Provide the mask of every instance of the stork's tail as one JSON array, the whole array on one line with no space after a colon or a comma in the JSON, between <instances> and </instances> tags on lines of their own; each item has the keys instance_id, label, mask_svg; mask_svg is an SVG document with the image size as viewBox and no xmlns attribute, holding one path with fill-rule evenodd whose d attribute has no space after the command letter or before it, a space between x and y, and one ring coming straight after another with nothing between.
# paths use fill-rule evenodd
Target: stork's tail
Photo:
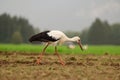
<instances>
[{"instance_id":1,"label":"stork's tail","mask_svg":"<svg viewBox=\"0 0 120 80\"><path fill-rule=\"evenodd\" d=\"M38 41L38 37L35 35L34 35L30 37L29 40L30 42L37 41Z\"/></svg>"},{"instance_id":2,"label":"stork's tail","mask_svg":"<svg viewBox=\"0 0 120 80\"><path fill-rule=\"evenodd\" d=\"M31 42L35 40L33 39L35 38L31 37L29 38L29 42Z\"/></svg>"}]
</instances>

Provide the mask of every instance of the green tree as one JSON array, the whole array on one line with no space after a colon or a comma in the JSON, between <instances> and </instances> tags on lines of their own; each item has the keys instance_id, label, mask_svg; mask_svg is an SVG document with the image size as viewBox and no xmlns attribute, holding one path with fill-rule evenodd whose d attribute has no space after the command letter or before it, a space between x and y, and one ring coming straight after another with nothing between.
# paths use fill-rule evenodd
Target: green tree
<instances>
[{"instance_id":1,"label":"green tree","mask_svg":"<svg viewBox=\"0 0 120 80\"><path fill-rule=\"evenodd\" d=\"M98 17L95 21L95 23L94 21L90 28L88 34L88 43L91 44L106 44L107 42L109 31L109 27L107 22L103 23Z\"/></svg>"},{"instance_id":2,"label":"green tree","mask_svg":"<svg viewBox=\"0 0 120 80\"><path fill-rule=\"evenodd\" d=\"M19 26L20 24L20 29L19 27L22 37L23 35L23 40L26 44L28 42L28 38L31 38L29 37L35 33L35 31L32 25L29 24L28 20L27 20L23 18L19 18L18 21Z\"/></svg>"},{"instance_id":3,"label":"green tree","mask_svg":"<svg viewBox=\"0 0 120 80\"><path fill-rule=\"evenodd\" d=\"M20 33L22 37L23 43L27 43L28 42L28 38L35 33L35 31L33 27L28 21L27 19L20 17L15 16L11 17L9 14L3 13L5 14L0 15L0 34L1 32L0 37L0 43L10 43L11 42L11 38L15 32L19 31L19 33Z\"/></svg>"},{"instance_id":4,"label":"green tree","mask_svg":"<svg viewBox=\"0 0 120 80\"><path fill-rule=\"evenodd\" d=\"M120 45L120 24L118 23L114 24L113 24L111 28L112 28L112 33L110 39L111 43L113 44Z\"/></svg>"},{"instance_id":5,"label":"green tree","mask_svg":"<svg viewBox=\"0 0 120 80\"><path fill-rule=\"evenodd\" d=\"M11 42L15 44L19 44L23 42L22 36L21 36L20 32L17 31L13 33L12 37Z\"/></svg>"},{"instance_id":6,"label":"green tree","mask_svg":"<svg viewBox=\"0 0 120 80\"><path fill-rule=\"evenodd\" d=\"M111 41L110 42L112 32L111 27L107 21L106 21L102 24L104 24L104 31L105 29L104 38L104 44L112 44L110 43Z\"/></svg>"},{"instance_id":7,"label":"green tree","mask_svg":"<svg viewBox=\"0 0 120 80\"><path fill-rule=\"evenodd\" d=\"M11 26L11 17L7 14L2 14L0 17L0 33L1 31L0 38L0 42L7 42L8 44L10 37L10 35L11 31L9 31Z\"/></svg>"}]
</instances>

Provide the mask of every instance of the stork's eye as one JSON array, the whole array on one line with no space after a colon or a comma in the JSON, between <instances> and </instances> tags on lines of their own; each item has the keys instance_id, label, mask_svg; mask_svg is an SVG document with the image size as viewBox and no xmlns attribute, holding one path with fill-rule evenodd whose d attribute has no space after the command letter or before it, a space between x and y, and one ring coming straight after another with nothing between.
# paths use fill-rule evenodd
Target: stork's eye
<instances>
[{"instance_id":1,"label":"stork's eye","mask_svg":"<svg viewBox=\"0 0 120 80\"><path fill-rule=\"evenodd\" d=\"M78 39L77 41L79 44L80 40L80 39Z\"/></svg>"}]
</instances>

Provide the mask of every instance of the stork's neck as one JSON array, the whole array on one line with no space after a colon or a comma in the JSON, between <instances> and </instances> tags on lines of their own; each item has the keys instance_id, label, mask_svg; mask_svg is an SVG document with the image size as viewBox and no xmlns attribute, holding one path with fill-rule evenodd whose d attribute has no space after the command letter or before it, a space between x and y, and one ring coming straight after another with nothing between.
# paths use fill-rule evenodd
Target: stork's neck
<instances>
[{"instance_id":1,"label":"stork's neck","mask_svg":"<svg viewBox=\"0 0 120 80\"><path fill-rule=\"evenodd\" d=\"M73 42L77 41L75 39L75 37L70 38L68 37L67 36L67 41Z\"/></svg>"}]
</instances>

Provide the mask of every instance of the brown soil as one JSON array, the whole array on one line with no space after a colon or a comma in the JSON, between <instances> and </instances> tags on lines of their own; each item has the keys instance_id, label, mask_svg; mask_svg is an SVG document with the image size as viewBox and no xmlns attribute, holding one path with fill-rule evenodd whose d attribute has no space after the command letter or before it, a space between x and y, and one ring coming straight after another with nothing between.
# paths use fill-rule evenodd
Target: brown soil
<instances>
[{"instance_id":1,"label":"brown soil","mask_svg":"<svg viewBox=\"0 0 120 80\"><path fill-rule=\"evenodd\" d=\"M44 55L42 61L42 63L38 65L34 63L36 62L36 60L38 57L38 55L17 55L17 53L13 53L12 55L8 55L8 54L5 55L1 54L0 57L0 80L120 80L120 55L111 55L107 54L103 55L66 55L61 55L66 64L67 65L63 66L60 64L56 55Z\"/></svg>"}]
</instances>

